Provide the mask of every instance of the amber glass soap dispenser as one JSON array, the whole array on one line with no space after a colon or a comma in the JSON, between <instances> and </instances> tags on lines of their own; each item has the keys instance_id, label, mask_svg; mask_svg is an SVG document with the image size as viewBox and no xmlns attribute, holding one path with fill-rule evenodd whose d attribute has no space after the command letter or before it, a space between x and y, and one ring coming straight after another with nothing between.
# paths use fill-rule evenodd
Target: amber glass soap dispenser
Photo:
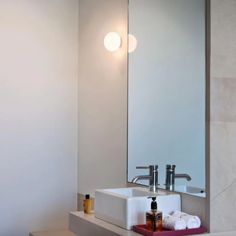
<instances>
[{"instance_id":1,"label":"amber glass soap dispenser","mask_svg":"<svg viewBox=\"0 0 236 236\"><path fill-rule=\"evenodd\" d=\"M161 212L157 210L157 206L156 197L150 197L152 198L151 207L151 211L147 212L146 213L146 225L148 230L153 231L162 231L162 212Z\"/></svg>"}]
</instances>

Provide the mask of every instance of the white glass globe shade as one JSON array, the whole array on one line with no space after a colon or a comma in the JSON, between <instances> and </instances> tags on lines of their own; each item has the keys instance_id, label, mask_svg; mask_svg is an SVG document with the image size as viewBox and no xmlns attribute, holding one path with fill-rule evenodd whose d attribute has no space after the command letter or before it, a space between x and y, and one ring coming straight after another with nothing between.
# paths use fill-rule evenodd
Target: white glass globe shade
<instances>
[{"instance_id":1,"label":"white glass globe shade","mask_svg":"<svg viewBox=\"0 0 236 236\"><path fill-rule=\"evenodd\" d=\"M107 34L104 39L104 45L107 50L112 52L116 51L120 48L121 44L121 38L119 34L115 32L111 32Z\"/></svg>"}]
</instances>

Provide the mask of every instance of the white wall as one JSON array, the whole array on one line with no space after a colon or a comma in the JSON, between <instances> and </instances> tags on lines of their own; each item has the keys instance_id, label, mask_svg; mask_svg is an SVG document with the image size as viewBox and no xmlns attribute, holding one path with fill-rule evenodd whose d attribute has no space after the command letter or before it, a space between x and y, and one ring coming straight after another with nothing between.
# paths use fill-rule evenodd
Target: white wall
<instances>
[{"instance_id":1,"label":"white wall","mask_svg":"<svg viewBox=\"0 0 236 236\"><path fill-rule=\"evenodd\" d=\"M93 193L95 189L100 188L126 186L126 168L127 114L127 63L126 50L127 18L127 0L80 0L79 13L79 95L79 141L78 182L78 193ZM104 36L111 31L116 31L122 36L123 42L122 48L118 52L114 53L106 51L103 45Z\"/></svg>"},{"instance_id":2,"label":"white wall","mask_svg":"<svg viewBox=\"0 0 236 236\"><path fill-rule=\"evenodd\" d=\"M78 39L77 35L78 27L78 5L77 0L27 0L15 1L1 0L0 5L0 209L1 213L0 222L0 236L27 236L29 231L46 229L63 228L67 226L68 212L76 208L76 160L77 152L76 148L77 116L76 104L77 94L77 57Z\"/></svg>"}]
</instances>

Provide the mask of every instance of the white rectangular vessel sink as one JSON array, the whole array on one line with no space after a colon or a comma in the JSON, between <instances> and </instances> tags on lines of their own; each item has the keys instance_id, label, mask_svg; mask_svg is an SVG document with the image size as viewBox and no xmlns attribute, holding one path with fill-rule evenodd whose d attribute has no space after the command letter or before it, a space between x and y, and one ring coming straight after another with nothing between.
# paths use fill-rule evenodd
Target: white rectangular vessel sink
<instances>
[{"instance_id":1,"label":"white rectangular vessel sink","mask_svg":"<svg viewBox=\"0 0 236 236\"><path fill-rule=\"evenodd\" d=\"M132 229L133 225L141 224L145 224L146 220L146 211L150 211L151 200L147 197L156 196L157 198L158 210L162 211L164 215L168 214L172 211L177 210L181 210L181 202L180 195L175 193L167 193L161 190L157 193L153 193L144 188L138 187L133 188L126 188L110 189L106 189L96 190L95 195L95 217L129 230Z\"/></svg>"}]
</instances>

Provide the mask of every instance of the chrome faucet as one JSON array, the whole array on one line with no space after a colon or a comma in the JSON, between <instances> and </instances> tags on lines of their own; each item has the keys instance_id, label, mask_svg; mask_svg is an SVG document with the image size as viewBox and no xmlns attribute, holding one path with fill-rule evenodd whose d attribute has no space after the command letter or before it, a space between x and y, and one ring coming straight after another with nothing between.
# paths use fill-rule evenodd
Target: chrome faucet
<instances>
[{"instance_id":1,"label":"chrome faucet","mask_svg":"<svg viewBox=\"0 0 236 236\"><path fill-rule=\"evenodd\" d=\"M178 178L184 178L188 181L191 181L191 176L188 176L190 175L183 173L185 174L175 174L175 170L176 166L174 165L166 165L166 183L165 181L166 189L169 190L174 190L175 184L175 179Z\"/></svg>"},{"instance_id":2,"label":"chrome faucet","mask_svg":"<svg viewBox=\"0 0 236 236\"><path fill-rule=\"evenodd\" d=\"M149 166L139 166L135 168L138 169L149 169L149 175L140 175L133 178L132 183L136 183L139 180L149 180L149 190L152 192L157 192L158 184L158 165L151 165Z\"/></svg>"}]
</instances>

